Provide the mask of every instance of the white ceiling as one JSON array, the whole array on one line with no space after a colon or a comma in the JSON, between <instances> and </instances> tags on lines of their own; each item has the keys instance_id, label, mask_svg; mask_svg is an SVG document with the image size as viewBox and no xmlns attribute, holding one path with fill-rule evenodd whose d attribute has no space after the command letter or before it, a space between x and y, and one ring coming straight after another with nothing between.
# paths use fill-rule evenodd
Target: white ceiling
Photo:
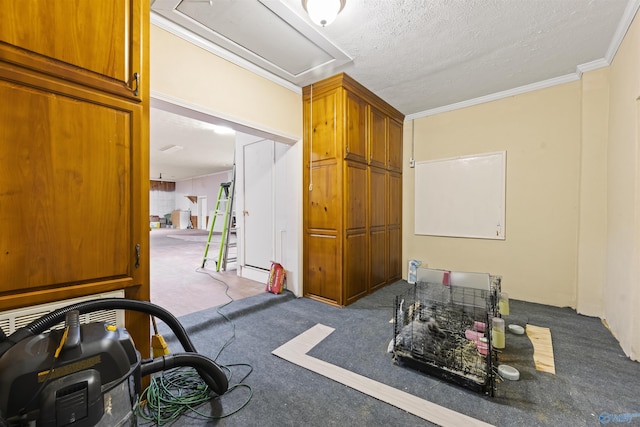
<instances>
[{"instance_id":1,"label":"white ceiling","mask_svg":"<svg viewBox=\"0 0 640 427\"><path fill-rule=\"evenodd\" d=\"M294 90L343 71L385 100L411 119L543 87L578 79L583 71L609 65L640 4L640 0L347 0L345 8L330 26L323 28L311 23L298 0L156 0L152 4L152 22L178 35ZM223 165L215 165L218 158L224 163L230 161L206 127L152 107L151 118L151 176L160 174L159 165L168 172L174 165L177 179L225 170ZM152 152L169 144L184 145L185 149L173 155ZM190 173L172 163L174 158L189 166ZM207 149L214 147L213 151L200 152L191 143ZM189 164L189 152L198 156ZM230 145L228 139L219 143Z\"/></svg>"}]
</instances>

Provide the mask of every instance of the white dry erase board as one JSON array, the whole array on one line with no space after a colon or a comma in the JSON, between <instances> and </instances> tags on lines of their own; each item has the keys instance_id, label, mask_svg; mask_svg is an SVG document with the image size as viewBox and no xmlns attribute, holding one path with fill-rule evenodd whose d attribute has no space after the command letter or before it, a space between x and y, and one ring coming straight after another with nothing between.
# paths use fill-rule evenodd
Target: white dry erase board
<instances>
[{"instance_id":1,"label":"white dry erase board","mask_svg":"<svg viewBox=\"0 0 640 427\"><path fill-rule=\"evenodd\" d=\"M505 239L505 187L506 151L485 153L459 157L416 162L415 171L415 234L422 235L495 239Z\"/></svg>"}]
</instances>

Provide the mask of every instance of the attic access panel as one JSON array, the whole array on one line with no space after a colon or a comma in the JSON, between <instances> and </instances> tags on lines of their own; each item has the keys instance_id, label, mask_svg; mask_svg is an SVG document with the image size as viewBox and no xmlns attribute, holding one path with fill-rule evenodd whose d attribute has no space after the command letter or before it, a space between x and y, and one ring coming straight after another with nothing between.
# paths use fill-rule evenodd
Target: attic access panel
<instances>
[{"instance_id":1,"label":"attic access panel","mask_svg":"<svg viewBox=\"0 0 640 427\"><path fill-rule=\"evenodd\" d=\"M157 13L214 44L294 84L303 84L305 78L326 68L334 69L352 59L321 35L312 25L279 0L242 1L218 0L210 2L202 1L156 0L152 6L152 11Z\"/></svg>"}]
</instances>

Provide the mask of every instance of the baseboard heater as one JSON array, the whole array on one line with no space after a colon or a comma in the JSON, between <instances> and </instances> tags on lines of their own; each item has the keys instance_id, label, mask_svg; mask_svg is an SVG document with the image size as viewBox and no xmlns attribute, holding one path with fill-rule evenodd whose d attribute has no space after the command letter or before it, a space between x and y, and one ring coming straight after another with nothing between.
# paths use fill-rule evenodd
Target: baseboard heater
<instances>
[{"instance_id":1,"label":"baseboard heater","mask_svg":"<svg viewBox=\"0 0 640 427\"><path fill-rule=\"evenodd\" d=\"M16 330L24 326L48 313L60 308L73 304L86 301L105 298L124 298L124 289L115 291L97 294L76 298L68 299L6 311L0 312L0 326L7 336L11 334ZM119 327L124 327L124 310L109 309L80 315L80 319L81 323L101 322L106 322L114 324ZM60 324L53 327L53 329L64 326L62 321Z\"/></svg>"}]
</instances>

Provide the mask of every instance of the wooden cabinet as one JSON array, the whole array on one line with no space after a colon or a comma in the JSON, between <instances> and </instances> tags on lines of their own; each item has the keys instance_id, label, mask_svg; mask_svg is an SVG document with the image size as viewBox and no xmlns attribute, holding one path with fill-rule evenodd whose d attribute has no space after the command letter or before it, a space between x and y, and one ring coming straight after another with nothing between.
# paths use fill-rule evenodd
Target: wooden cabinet
<instances>
[{"instance_id":1,"label":"wooden cabinet","mask_svg":"<svg viewBox=\"0 0 640 427\"><path fill-rule=\"evenodd\" d=\"M0 146L3 168L0 172L0 272L0 311L120 289L124 289L126 298L149 300L148 165L149 160L148 101L148 59L149 3L143 0L109 1L72 0L60 2L27 0L19 2L5 2L0 10L0 95ZM149 324L147 315L127 311L126 324L143 356L149 354Z\"/></svg>"},{"instance_id":2,"label":"wooden cabinet","mask_svg":"<svg viewBox=\"0 0 640 427\"><path fill-rule=\"evenodd\" d=\"M339 306L347 305L375 290L401 277L401 231L402 177L401 172L403 115L344 73L303 88L304 118L304 174L303 217L304 237L303 246L304 282L303 286L305 296Z\"/></svg>"},{"instance_id":3,"label":"wooden cabinet","mask_svg":"<svg viewBox=\"0 0 640 427\"><path fill-rule=\"evenodd\" d=\"M363 100L355 94L348 92L344 92L345 108L344 118L342 122L345 134L344 141L344 158L351 160L362 162L366 161L367 142L366 135L366 122L367 106Z\"/></svg>"}]
</instances>

